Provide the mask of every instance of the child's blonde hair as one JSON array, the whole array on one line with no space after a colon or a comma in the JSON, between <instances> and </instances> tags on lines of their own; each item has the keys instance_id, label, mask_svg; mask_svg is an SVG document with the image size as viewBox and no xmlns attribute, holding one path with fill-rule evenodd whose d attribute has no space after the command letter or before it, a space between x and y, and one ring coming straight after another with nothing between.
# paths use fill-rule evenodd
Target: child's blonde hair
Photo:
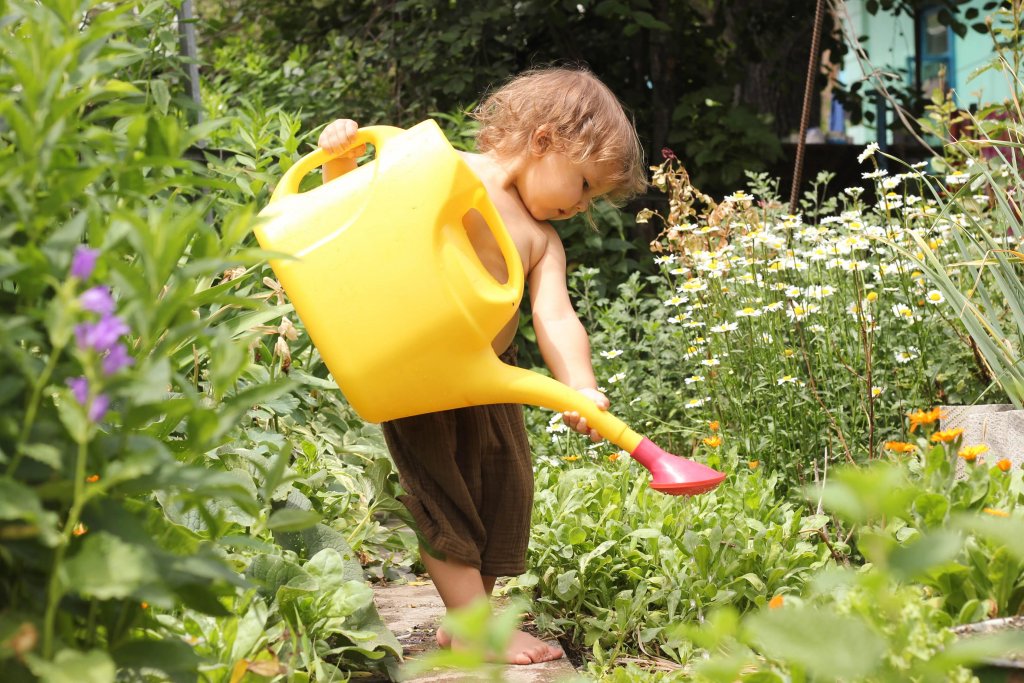
<instances>
[{"instance_id":1,"label":"child's blonde hair","mask_svg":"<svg viewBox=\"0 0 1024 683\"><path fill-rule=\"evenodd\" d=\"M607 180L612 187L606 198L616 204L643 191L647 185L642 149L633 124L624 108L607 86L585 68L549 67L523 72L487 96L472 114L482 125L477 135L477 149L481 152L492 151L501 156L512 157L530 150L533 133L543 127L549 131L552 149L565 154L575 162L612 162L616 171Z\"/></svg>"}]
</instances>

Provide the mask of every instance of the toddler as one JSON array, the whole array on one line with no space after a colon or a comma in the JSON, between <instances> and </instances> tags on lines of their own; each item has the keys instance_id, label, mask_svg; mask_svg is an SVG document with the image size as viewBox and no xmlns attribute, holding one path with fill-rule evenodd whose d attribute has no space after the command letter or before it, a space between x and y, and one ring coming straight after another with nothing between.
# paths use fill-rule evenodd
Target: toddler
<instances>
[{"instance_id":1,"label":"toddler","mask_svg":"<svg viewBox=\"0 0 1024 683\"><path fill-rule=\"evenodd\" d=\"M487 96L473 115L480 121L476 154L462 153L464 160L482 181L522 257L538 346L551 375L607 409L610 401L598 390L591 362L589 339L572 306L566 284L566 256L552 223L586 211L597 196L620 201L642 190L647 182L642 150L630 119L610 90L586 69L550 68L524 72ZM383 432L406 494L402 499L416 523L422 559L447 609L456 609L491 593L497 577L524 573L533 495L533 471L521 405L477 406L410 417L383 423ZM345 154L324 165L325 183L352 168L364 148L350 149L358 126L353 120L335 120L322 131L318 145L331 154ZM508 274L497 244L479 213L471 212L466 222L467 233L483 264L498 281L506 281ZM528 664L560 658L562 651L524 632L516 632L505 655L508 663ZM508 364L515 364L513 338L519 325L516 315L493 341L494 350ZM574 412L562 416L569 426L597 441L602 437ZM452 646L451 637L442 630L435 635L440 647Z\"/></svg>"}]
</instances>

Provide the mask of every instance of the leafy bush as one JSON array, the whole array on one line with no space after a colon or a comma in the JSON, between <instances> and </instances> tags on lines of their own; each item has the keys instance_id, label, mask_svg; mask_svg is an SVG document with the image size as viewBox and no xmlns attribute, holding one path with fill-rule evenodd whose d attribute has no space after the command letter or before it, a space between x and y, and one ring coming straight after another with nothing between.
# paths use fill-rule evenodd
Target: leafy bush
<instances>
[{"instance_id":1,"label":"leafy bush","mask_svg":"<svg viewBox=\"0 0 1024 683\"><path fill-rule=\"evenodd\" d=\"M300 619L304 632L296 667L398 656L394 638L367 639L364 632L375 616L352 544L368 548L380 543L402 553L409 544L376 522L375 512L393 505L394 482L376 437L338 420L330 437L317 438L327 427L313 415L327 372L286 316L291 310L264 276L264 255L248 246L253 211L300 145L294 116L252 108L242 117L188 126L189 104L173 94L180 79L174 8L166 3L18 2L7 4L0 53L0 295L5 313L0 336L0 654L8 679L113 681L116 675L185 677L220 659L226 681L240 660L255 661L262 648L291 657L286 641L234 637L218 652L216 635L259 622L282 635L289 618ZM355 501L344 514L318 525L323 513L338 514L337 500L320 509L300 502L326 483ZM304 531L330 541L323 550L307 542L286 552L271 535ZM297 579L280 590L256 570L274 558ZM366 445L379 461L374 485L349 462ZM358 588L317 571L342 558ZM332 476L311 465L321 455L340 458ZM367 518L345 537L329 526L349 524L346 514ZM222 160L199 143L212 137L233 156ZM378 573L408 561L376 562ZM317 600L307 601L299 593L317 590ZM304 401L311 414L294 415Z\"/></svg>"},{"instance_id":2,"label":"leafy bush","mask_svg":"<svg viewBox=\"0 0 1024 683\"><path fill-rule=\"evenodd\" d=\"M809 573L825 564L829 550L816 540L821 521L804 517L799 506L779 500L775 494L775 477L745 466L737 467L733 453L721 463L732 473L723 486L711 493L692 498L676 498L655 492L646 486L647 473L626 457L595 463L578 460L545 464L538 469L529 573L514 580L516 586L537 591L538 626L554 628L593 649L600 661L612 662L619 656L642 651L685 664L693 654L692 646L680 633L678 625L702 621L715 608L732 605L744 611L765 603L776 594L799 593Z\"/></svg>"}]
</instances>

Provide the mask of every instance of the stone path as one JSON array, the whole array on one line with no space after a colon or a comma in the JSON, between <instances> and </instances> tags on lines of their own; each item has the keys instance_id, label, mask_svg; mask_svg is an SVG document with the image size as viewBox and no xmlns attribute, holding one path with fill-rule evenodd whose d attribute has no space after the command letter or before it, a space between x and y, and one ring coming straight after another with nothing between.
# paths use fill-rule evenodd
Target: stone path
<instances>
[{"instance_id":1,"label":"stone path","mask_svg":"<svg viewBox=\"0 0 1024 683\"><path fill-rule=\"evenodd\" d=\"M382 618L403 646L405 659L413 659L437 648L434 633L444 613L444 606L430 581L418 581L404 585L375 588L375 602ZM502 680L514 683L553 683L575 678L577 673L566 657L556 661L526 666L494 666L500 673ZM409 681L417 683L434 683L464 681L477 681L494 673L490 670L482 676L478 673L468 674L451 671L439 671L419 676Z\"/></svg>"}]
</instances>

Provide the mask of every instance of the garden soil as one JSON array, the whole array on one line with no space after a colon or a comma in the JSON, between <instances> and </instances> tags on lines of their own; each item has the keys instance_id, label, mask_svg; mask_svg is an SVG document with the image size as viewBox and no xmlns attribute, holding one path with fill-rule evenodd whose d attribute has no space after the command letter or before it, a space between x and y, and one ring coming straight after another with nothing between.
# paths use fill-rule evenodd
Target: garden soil
<instances>
[{"instance_id":1,"label":"garden soil","mask_svg":"<svg viewBox=\"0 0 1024 683\"><path fill-rule=\"evenodd\" d=\"M401 585L378 586L374 588L374 599L381 617L402 645L406 660L414 659L436 648L434 633L444 613L444 606L431 582L424 580ZM564 658L556 661L527 666L494 666L501 669L501 679L513 683L541 683L565 681L576 677L576 671L568 659ZM494 674L490 671L471 674L448 671L439 671L421 675L407 681L418 683L433 683L461 681L476 681Z\"/></svg>"}]
</instances>

